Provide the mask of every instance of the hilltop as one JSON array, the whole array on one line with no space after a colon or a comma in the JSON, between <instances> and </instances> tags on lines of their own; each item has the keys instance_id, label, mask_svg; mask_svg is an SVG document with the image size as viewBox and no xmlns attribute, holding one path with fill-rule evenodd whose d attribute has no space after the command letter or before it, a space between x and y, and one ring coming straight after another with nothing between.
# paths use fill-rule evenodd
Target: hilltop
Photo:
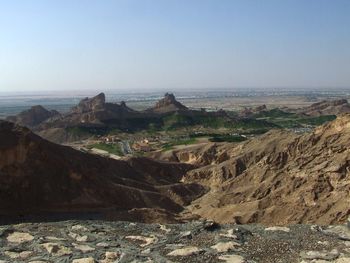
<instances>
[{"instance_id":1,"label":"hilltop","mask_svg":"<svg viewBox=\"0 0 350 263\"><path fill-rule=\"evenodd\" d=\"M171 93L166 93L163 98L158 101L155 106L147 110L147 111L157 113L166 113L178 111L188 111L188 108L176 100L174 95Z\"/></svg>"},{"instance_id":2,"label":"hilltop","mask_svg":"<svg viewBox=\"0 0 350 263\"><path fill-rule=\"evenodd\" d=\"M8 121L15 122L19 124L20 125L30 127L34 127L49 119L55 117L59 117L60 113L54 110L50 111L46 109L40 105L36 105L27 110L24 111L15 116L10 116L5 119Z\"/></svg>"}]
</instances>

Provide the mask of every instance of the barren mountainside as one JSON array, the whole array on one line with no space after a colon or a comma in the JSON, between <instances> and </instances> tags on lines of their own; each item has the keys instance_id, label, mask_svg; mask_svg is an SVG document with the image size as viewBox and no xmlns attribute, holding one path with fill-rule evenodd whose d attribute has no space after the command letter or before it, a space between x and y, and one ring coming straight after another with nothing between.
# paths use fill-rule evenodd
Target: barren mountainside
<instances>
[{"instance_id":1,"label":"barren mountainside","mask_svg":"<svg viewBox=\"0 0 350 263\"><path fill-rule=\"evenodd\" d=\"M331 115L337 115L346 113L350 113L350 106L347 100L345 99L340 99L336 100L326 100L319 102L313 104L307 107L301 108L296 110L296 113L312 116Z\"/></svg>"},{"instance_id":2,"label":"barren mountainside","mask_svg":"<svg viewBox=\"0 0 350 263\"><path fill-rule=\"evenodd\" d=\"M311 223L326 224L343 222L350 213L350 115L343 115L334 121L318 128L310 134L299 135L286 131L271 131L257 138L238 144L231 143L219 144L210 143L164 153L155 157L160 159L190 163L199 167L187 172L182 181L186 183L193 182L200 183L211 188L207 194L196 200L189 206L188 210L203 217L212 219L222 223L252 223L257 222L269 225L282 225L290 223Z\"/></svg>"},{"instance_id":3,"label":"barren mountainside","mask_svg":"<svg viewBox=\"0 0 350 263\"><path fill-rule=\"evenodd\" d=\"M50 111L46 109L40 105L36 105L27 110L24 111L15 116L11 116L7 117L8 122L9 121L18 123L20 125L29 127L33 127L53 117L57 117L61 114L54 110Z\"/></svg>"},{"instance_id":4,"label":"barren mountainside","mask_svg":"<svg viewBox=\"0 0 350 263\"><path fill-rule=\"evenodd\" d=\"M138 218L142 221L143 211L162 210L175 214L183 210L182 206L186 205L204 192L204 188L197 184L179 184L179 180L185 172L191 169L191 165L183 164L158 162L143 158L130 159L126 161L119 161L83 153L64 146L57 145L44 140L27 129L2 120L0 124L0 215L15 214L31 215L40 212L75 212L107 210L113 214L121 211L138 210L132 212L138 214ZM133 216L129 215L131 221Z\"/></svg>"},{"instance_id":5,"label":"barren mountainside","mask_svg":"<svg viewBox=\"0 0 350 263\"><path fill-rule=\"evenodd\" d=\"M173 221L178 213L186 217L194 217L198 216L224 223L262 223L268 225L284 225L294 223L334 224L343 222L350 213L350 113L339 117L334 121L319 127L309 134L299 135L283 130L273 130L265 134L241 143L204 143L175 150L155 153L152 157L161 161L144 158L132 158L125 161L118 161L87 154L46 141L26 129L8 122L0 122L0 212L5 213L20 213L42 211L92 211L107 209L115 214L119 211L134 212L133 217L129 214L125 217L132 221L136 217L143 220L156 221L163 217ZM97 107L89 102L87 107Z\"/></svg>"}]
</instances>

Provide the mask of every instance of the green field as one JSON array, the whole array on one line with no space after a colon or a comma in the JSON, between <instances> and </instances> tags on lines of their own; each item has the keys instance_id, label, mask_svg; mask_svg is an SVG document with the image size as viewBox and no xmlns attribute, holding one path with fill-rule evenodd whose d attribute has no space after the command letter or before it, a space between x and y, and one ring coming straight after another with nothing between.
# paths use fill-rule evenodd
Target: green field
<instances>
[{"instance_id":1,"label":"green field","mask_svg":"<svg viewBox=\"0 0 350 263\"><path fill-rule=\"evenodd\" d=\"M119 156L123 156L123 153L121 149L119 144L113 144L99 143L95 143L97 144L92 144L87 147L90 149L94 148L106 151L111 154L114 154Z\"/></svg>"},{"instance_id":2,"label":"green field","mask_svg":"<svg viewBox=\"0 0 350 263\"><path fill-rule=\"evenodd\" d=\"M216 135L210 138L209 137L209 141L214 142L241 142L246 140L246 138L240 135L231 135L227 134L225 135Z\"/></svg>"},{"instance_id":3,"label":"green field","mask_svg":"<svg viewBox=\"0 0 350 263\"><path fill-rule=\"evenodd\" d=\"M293 113L285 112L279 109L273 109L268 111L262 112L252 117L258 120L264 120L274 124L282 128L298 128L308 126L318 126L333 120L337 117L334 115L329 115L314 117L310 116L306 116Z\"/></svg>"}]
</instances>

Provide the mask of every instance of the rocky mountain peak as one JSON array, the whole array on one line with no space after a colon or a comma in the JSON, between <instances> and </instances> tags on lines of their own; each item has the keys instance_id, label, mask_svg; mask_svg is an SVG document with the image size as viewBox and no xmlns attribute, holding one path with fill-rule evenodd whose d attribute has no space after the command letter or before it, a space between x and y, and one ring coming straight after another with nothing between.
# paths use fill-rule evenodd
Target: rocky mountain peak
<instances>
[{"instance_id":1,"label":"rocky mountain peak","mask_svg":"<svg viewBox=\"0 0 350 263\"><path fill-rule=\"evenodd\" d=\"M126 105L126 102L125 101L121 101L120 106L124 107L128 107Z\"/></svg>"},{"instance_id":2,"label":"rocky mountain peak","mask_svg":"<svg viewBox=\"0 0 350 263\"><path fill-rule=\"evenodd\" d=\"M72 111L79 113L83 113L86 112L99 110L104 108L105 104L105 94L103 93L101 93L91 98L86 98L80 101L80 102L77 106L72 109Z\"/></svg>"},{"instance_id":3,"label":"rocky mountain peak","mask_svg":"<svg viewBox=\"0 0 350 263\"><path fill-rule=\"evenodd\" d=\"M35 126L52 117L59 115L60 114L56 111L52 110L53 111L46 110L43 106L39 105L35 105L30 108L30 109L23 111L17 115L15 116L10 116L6 118L6 120L17 123L24 126L31 127Z\"/></svg>"},{"instance_id":4,"label":"rocky mountain peak","mask_svg":"<svg viewBox=\"0 0 350 263\"><path fill-rule=\"evenodd\" d=\"M175 97L173 93L166 93L164 96L164 100L170 101L171 102L175 102L176 101Z\"/></svg>"},{"instance_id":5,"label":"rocky mountain peak","mask_svg":"<svg viewBox=\"0 0 350 263\"><path fill-rule=\"evenodd\" d=\"M154 107L149 110L156 112L161 113L171 112L181 110L187 110L188 108L176 100L175 96L171 93L166 93L163 98L158 101Z\"/></svg>"}]
</instances>

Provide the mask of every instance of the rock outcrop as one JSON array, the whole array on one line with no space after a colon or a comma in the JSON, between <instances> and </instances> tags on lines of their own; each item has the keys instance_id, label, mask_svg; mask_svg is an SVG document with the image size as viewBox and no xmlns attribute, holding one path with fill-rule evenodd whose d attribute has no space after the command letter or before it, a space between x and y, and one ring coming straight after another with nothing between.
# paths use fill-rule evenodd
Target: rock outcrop
<instances>
[{"instance_id":1,"label":"rock outcrop","mask_svg":"<svg viewBox=\"0 0 350 263\"><path fill-rule=\"evenodd\" d=\"M166 113L180 111L184 111L188 110L188 108L176 100L174 95L170 93L166 93L164 97L165 98L163 98L157 102L155 106L147 110L150 112L159 113L165 114L163 113Z\"/></svg>"},{"instance_id":2,"label":"rock outcrop","mask_svg":"<svg viewBox=\"0 0 350 263\"><path fill-rule=\"evenodd\" d=\"M125 102L120 104L112 103L105 103L105 94L101 93L96 96L92 98L86 98L81 100L79 104L71 109L67 114L63 115L61 119L53 122L47 122L45 127L50 127L59 128L63 127L86 126L105 126L109 122L115 120L121 120L134 117L138 115L138 113L130 108L126 106Z\"/></svg>"},{"instance_id":3,"label":"rock outcrop","mask_svg":"<svg viewBox=\"0 0 350 263\"><path fill-rule=\"evenodd\" d=\"M350 113L350 105L346 99L341 99L337 100L326 100L319 102L313 104L307 107L301 108L294 111L297 113L302 114L310 116L334 115L338 115L346 113Z\"/></svg>"},{"instance_id":4,"label":"rock outcrop","mask_svg":"<svg viewBox=\"0 0 350 263\"><path fill-rule=\"evenodd\" d=\"M56 117L60 115L57 111L54 110L50 111L46 109L40 105L36 105L27 110L24 111L15 116L10 116L6 118L6 120L17 123L20 125L30 127L34 127L49 119L49 118Z\"/></svg>"},{"instance_id":5,"label":"rock outcrop","mask_svg":"<svg viewBox=\"0 0 350 263\"><path fill-rule=\"evenodd\" d=\"M267 111L267 109L266 105L262 104L264 105L257 106L253 108L245 108L238 113L239 116L241 117L245 117L245 118L253 116L254 114L258 114Z\"/></svg>"},{"instance_id":6,"label":"rock outcrop","mask_svg":"<svg viewBox=\"0 0 350 263\"><path fill-rule=\"evenodd\" d=\"M44 140L27 129L5 121L0 121L0 215L28 215L40 213L77 212L94 212L109 213L110 218L117 218L121 217L132 220L132 213L136 214L135 218L142 218L142 210L129 213L128 210L146 208L148 214L155 210L165 210L169 213L175 214L181 211L184 204L188 204L194 199L204 193L204 188L196 184L180 184L179 180L185 172L191 169L191 165L158 162L143 158L132 158L126 161L119 161L79 152L69 147L54 144ZM183 193L182 198L178 198L175 193Z\"/></svg>"}]
</instances>

